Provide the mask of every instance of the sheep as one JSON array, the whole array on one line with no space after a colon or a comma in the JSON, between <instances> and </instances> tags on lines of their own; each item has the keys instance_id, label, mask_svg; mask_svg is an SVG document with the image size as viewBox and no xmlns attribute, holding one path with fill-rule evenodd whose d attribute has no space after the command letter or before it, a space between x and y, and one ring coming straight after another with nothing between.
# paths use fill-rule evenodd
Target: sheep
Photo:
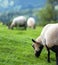
<instances>
[{"instance_id":1,"label":"sheep","mask_svg":"<svg viewBox=\"0 0 58 65\"><path fill-rule=\"evenodd\" d=\"M55 51L56 57L56 65L58 65L58 23L56 24L47 24L43 29L39 37L36 38L36 40L32 39L33 43L32 47L34 48L35 52L35 56L38 57L39 57L42 51L43 47L47 47L46 48L48 52L48 59L47 59L49 63L50 61L50 51L51 49L54 53Z\"/></svg>"},{"instance_id":2,"label":"sheep","mask_svg":"<svg viewBox=\"0 0 58 65\"><path fill-rule=\"evenodd\" d=\"M36 28L35 19L33 17L29 17L27 21L27 27L29 27L35 29Z\"/></svg>"},{"instance_id":3,"label":"sheep","mask_svg":"<svg viewBox=\"0 0 58 65\"><path fill-rule=\"evenodd\" d=\"M12 29L15 27L20 26L20 27L24 27L26 30L27 24L26 17L22 16L17 16L19 17L14 18L9 28Z\"/></svg>"}]
</instances>

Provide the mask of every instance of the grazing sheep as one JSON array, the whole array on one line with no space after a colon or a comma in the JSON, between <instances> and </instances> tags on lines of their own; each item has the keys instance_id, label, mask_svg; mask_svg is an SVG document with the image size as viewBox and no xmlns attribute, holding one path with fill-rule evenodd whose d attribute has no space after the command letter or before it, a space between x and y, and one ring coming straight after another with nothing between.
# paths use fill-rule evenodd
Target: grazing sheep
<instances>
[{"instance_id":1,"label":"grazing sheep","mask_svg":"<svg viewBox=\"0 0 58 65\"><path fill-rule=\"evenodd\" d=\"M15 18L14 18L12 23L11 24L9 28L13 29L13 28L18 26L23 27L26 29L27 25L26 18L23 16L19 16Z\"/></svg>"},{"instance_id":2,"label":"grazing sheep","mask_svg":"<svg viewBox=\"0 0 58 65\"><path fill-rule=\"evenodd\" d=\"M51 49L54 53L55 51L56 57L56 65L58 65L58 23L56 24L49 24L44 27L40 35L36 40L32 39L33 43L33 45L32 45L35 51L35 56L38 57L39 57L41 52L43 48L43 47L47 47L46 48L48 52L48 62L50 62L50 51Z\"/></svg>"},{"instance_id":3,"label":"grazing sheep","mask_svg":"<svg viewBox=\"0 0 58 65\"><path fill-rule=\"evenodd\" d=\"M29 27L35 29L36 25L35 24L35 19L33 17L29 17L31 18L28 18L27 23L27 27Z\"/></svg>"}]
</instances>

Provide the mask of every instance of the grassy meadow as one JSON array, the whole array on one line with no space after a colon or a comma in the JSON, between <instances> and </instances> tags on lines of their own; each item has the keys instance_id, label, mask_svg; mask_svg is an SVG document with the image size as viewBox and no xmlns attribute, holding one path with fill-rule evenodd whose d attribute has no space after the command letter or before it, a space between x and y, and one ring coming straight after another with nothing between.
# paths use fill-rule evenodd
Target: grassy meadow
<instances>
[{"instance_id":1,"label":"grassy meadow","mask_svg":"<svg viewBox=\"0 0 58 65\"><path fill-rule=\"evenodd\" d=\"M40 57L38 58L35 57L34 53L34 49L32 47L32 42L31 40L32 38L37 39L35 38L39 36L42 29L43 28L38 26L35 30L29 28L26 30L27 31L18 29L10 30L8 29L7 26L0 24L0 65L55 65L56 64L55 59L55 55L51 50L51 63L48 63L47 60L47 52L45 48L43 50Z\"/></svg>"}]
</instances>

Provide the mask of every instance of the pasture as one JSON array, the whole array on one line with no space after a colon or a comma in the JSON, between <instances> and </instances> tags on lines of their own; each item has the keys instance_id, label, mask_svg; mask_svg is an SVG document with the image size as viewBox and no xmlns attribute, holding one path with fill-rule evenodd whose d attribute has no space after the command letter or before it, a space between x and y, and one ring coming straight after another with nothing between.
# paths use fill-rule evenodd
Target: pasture
<instances>
[{"instance_id":1,"label":"pasture","mask_svg":"<svg viewBox=\"0 0 58 65\"><path fill-rule=\"evenodd\" d=\"M55 55L51 50L51 63L48 63L47 60L47 52L45 48L43 50L40 57L38 58L37 59L34 55L34 49L32 47L32 42L31 40L32 38L37 39L35 38L39 36L42 29L42 27L36 27L35 31L34 29L27 28L29 29L25 30L21 30L19 29L9 30L5 25L1 25L0 23L0 65L55 65L56 63L55 59Z\"/></svg>"}]
</instances>

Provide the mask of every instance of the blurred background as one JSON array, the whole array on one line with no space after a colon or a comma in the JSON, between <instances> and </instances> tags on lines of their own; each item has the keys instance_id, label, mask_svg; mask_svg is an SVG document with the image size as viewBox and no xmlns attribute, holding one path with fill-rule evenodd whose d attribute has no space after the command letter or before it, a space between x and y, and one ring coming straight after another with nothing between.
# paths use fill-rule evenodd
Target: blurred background
<instances>
[{"instance_id":1,"label":"blurred background","mask_svg":"<svg viewBox=\"0 0 58 65\"><path fill-rule=\"evenodd\" d=\"M58 21L58 0L0 0L0 22L3 22L3 24L6 24L12 21L14 17L20 16L23 15L27 17L27 18L30 17L34 17L36 20L37 25L44 25L48 23L53 23Z\"/></svg>"}]
</instances>

